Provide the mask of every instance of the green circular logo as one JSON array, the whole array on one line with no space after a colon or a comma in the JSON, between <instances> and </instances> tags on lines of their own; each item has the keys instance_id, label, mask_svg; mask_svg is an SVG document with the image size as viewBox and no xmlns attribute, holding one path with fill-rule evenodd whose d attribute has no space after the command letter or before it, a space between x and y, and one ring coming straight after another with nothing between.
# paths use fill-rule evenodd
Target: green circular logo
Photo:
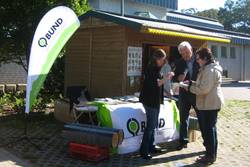
<instances>
[{"instance_id":1,"label":"green circular logo","mask_svg":"<svg viewBox=\"0 0 250 167\"><path fill-rule=\"evenodd\" d=\"M136 119L132 118L130 118L127 122L127 128L130 133L134 136L138 135L139 129L139 123Z\"/></svg>"},{"instance_id":2,"label":"green circular logo","mask_svg":"<svg viewBox=\"0 0 250 167\"><path fill-rule=\"evenodd\" d=\"M47 46L47 42L46 38L40 38L38 41L38 45L41 47L46 47Z\"/></svg>"}]
</instances>

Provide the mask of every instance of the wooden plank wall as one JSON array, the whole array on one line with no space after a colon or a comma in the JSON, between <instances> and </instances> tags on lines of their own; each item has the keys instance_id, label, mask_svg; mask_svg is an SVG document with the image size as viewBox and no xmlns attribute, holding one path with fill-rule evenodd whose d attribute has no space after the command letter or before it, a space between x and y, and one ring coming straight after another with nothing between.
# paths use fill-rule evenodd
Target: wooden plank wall
<instances>
[{"instance_id":1,"label":"wooden plank wall","mask_svg":"<svg viewBox=\"0 0 250 167\"><path fill-rule=\"evenodd\" d=\"M108 97L132 94L137 91L139 91L140 85L140 77L134 78L136 83L134 86L130 86L130 79L132 78L127 77L127 50L128 46L132 46L141 47L145 44L153 44L160 45L164 44L172 46L176 46L185 39L181 38L163 36L141 33L128 28L98 19L90 18L85 20L80 29L75 34L68 43L66 48L65 77L65 87L75 85L86 85L93 97ZM199 47L205 42L203 41L186 39L188 41L195 47Z\"/></svg>"},{"instance_id":2,"label":"wooden plank wall","mask_svg":"<svg viewBox=\"0 0 250 167\"><path fill-rule=\"evenodd\" d=\"M118 96L123 94L123 66L124 48L125 28L121 26L116 26L112 27L108 27L96 28L93 31L93 55L92 62L91 67L92 65L91 80L91 91L95 96L100 97L104 96L105 97Z\"/></svg>"},{"instance_id":3,"label":"wooden plank wall","mask_svg":"<svg viewBox=\"0 0 250 167\"><path fill-rule=\"evenodd\" d=\"M87 86L89 89L89 62L90 52L91 50L90 45L91 31L89 30L78 29L77 31L66 45L65 69L65 91L68 86L77 86L75 85Z\"/></svg>"},{"instance_id":4,"label":"wooden plank wall","mask_svg":"<svg viewBox=\"0 0 250 167\"><path fill-rule=\"evenodd\" d=\"M67 46L65 73L65 87L72 85L86 85L90 91L91 95L94 97L106 97L117 96L125 94L125 85L123 81L123 75L124 63L123 59L125 54L124 49L125 28L121 26L114 25L110 25L105 27L101 26L91 27L90 26L83 28L79 29L77 32L69 42Z\"/></svg>"}]
</instances>

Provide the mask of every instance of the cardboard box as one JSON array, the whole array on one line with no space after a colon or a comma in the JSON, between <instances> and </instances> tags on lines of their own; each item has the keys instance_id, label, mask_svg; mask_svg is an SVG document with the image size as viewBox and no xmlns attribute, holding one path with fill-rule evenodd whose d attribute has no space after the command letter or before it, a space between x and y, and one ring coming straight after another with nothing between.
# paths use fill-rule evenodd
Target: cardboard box
<instances>
[{"instance_id":1,"label":"cardboard box","mask_svg":"<svg viewBox=\"0 0 250 167\"><path fill-rule=\"evenodd\" d=\"M72 123L74 122L74 118L73 113L74 112L70 111L70 107L69 100L63 99L59 99L61 100L56 100L55 103L54 115L57 120L65 123Z\"/></svg>"}]
</instances>

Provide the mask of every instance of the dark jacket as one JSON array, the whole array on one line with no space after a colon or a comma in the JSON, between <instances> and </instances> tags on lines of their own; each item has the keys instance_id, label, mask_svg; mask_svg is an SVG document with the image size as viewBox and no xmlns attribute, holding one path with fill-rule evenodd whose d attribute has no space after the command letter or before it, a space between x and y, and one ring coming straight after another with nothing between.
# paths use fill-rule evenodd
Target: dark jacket
<instances>
[{"instance_id":1,"label":"dark jacket","mask_svg":"<svg viewBox=\"0 0 250 167\"><path fill-rule=\"evenodd\" d=\"M184 74L185 70L188 68L187 63L184 59L180 59L180 60L176 62L176 68L174 72L175 72L175 75L174 82L180 82L177 79L178 76L182 74ZM185 79L183 80L196 81L199 70L199 65L196 61L196 59L193 64L193 72L191 77L188 71L188 74L187 72ZM189 94L190 94L190 95L195 97L196 96L192 93L186 91L182 88L180 88L180 94L182 93Z\"/></svg>"},{"instance_id":2,"label":"dark jacket","mask_svg":"<svg viewBox=\"0 0 250 167\"><path fill-rule=\"evenodd\" d=\"M176 66L174 73L175 71L175 75L174 80L176 82L178 82L177 79L178 76L182 74L184 74L185 70L189 67L187 67L187 62L185 60L181 59L179 60L175 63L175 67ZM193 67L193 73L191 77L189 73L189 71L187 74L185 78L185 80L191 80L196 81L199 70L199 68L200 68L198 63L195 61L194 60Z\"/></svg>"},{"instance_id":3,"label":"dark jacket","mask_svg":"<svg viewBox=\"0 0 250 167\"><path fill-rule=\"evenodd\" d=\"M162 79L162 77L160 73L160 68L156 67L150 67L150 66L146 69L145 74L142 89L140 95L140 99L139 97L140 102L149 107L156 108L160 108L160 104L163 104L163 85L160 87L158 86L157 79Z\"/></svg>"}]
</instances>

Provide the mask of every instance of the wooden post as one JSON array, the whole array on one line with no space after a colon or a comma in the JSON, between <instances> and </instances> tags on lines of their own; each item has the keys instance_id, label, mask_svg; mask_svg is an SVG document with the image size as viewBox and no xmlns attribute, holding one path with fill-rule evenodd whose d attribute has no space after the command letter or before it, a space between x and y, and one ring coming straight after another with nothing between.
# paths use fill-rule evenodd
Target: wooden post
<instances>
[{"instance_id":1,"label":"wooden post","mask_svg":"<svg viewBox=\"0 0 250 167\"><path fill-rule=\"evenodd\" d=\"M196 136L196 131L194 130L189 130L188 135L190 143L191 142L195 142L196 140L197 134Z\"/></svg>"},{"instance_id":2,"label":"wooden post","mask_svg":"<svg viewBox=\"0 0 250 167\"><path fill-rule=\"evenodd\" d=\"M0 84L0 93L5 93L5 85L4 84Z\"/></svg>"},{"instance_id":3,"label":"wooden post","mask_svg":"<svg viewBox=\"0 0 250 167\"><path fill-rule=\"evenodd\" d=\"M8 92L16 92L17 88L17 85L15 84L6 84L5 87L5 91Z\"/></svg>"},{"instance_id":4,"label":"wooden post","mask_svg":"<svg viewBox=\"0 0 250 167\"><path fill-rule=\"evenodd\" d=\"M88 88L91 92L92 84L92 75L91 77L92 73L92 65L93 51L93 29L91 29L90 32L90 39L89 43L90 41L89 45L90 43L90 47L89 50L90 48L89 53L89 75L88 82L89 86L88 84ZM92 22L92 17L91 19L91 24Z\"/></svg>"}]
</instances>

